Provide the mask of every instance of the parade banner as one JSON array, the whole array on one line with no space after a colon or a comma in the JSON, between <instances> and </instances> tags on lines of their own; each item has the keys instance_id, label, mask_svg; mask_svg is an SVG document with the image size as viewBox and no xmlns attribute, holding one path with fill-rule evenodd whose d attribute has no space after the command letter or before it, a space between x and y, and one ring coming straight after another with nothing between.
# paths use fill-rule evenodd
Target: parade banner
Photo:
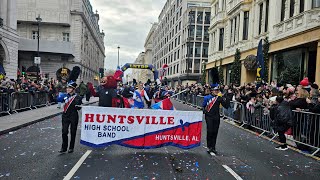
<instances>
[{"instance_id":1,"label":"parade banner","mask_svg":"<svg viewBox=\"0 0 320 180\"><path fill-rule=\"evenodd\" d=\"M114 144L132 148L147 149L157 148L170 145L185 149L193 148L199 146L201 142L202 116L202 112L176 111L153 110L141 109L124 109L114 108L98 107L84 106L82 110L81 139L81 144L93 147L102 147Z\"/></svg>"}]
</instances>

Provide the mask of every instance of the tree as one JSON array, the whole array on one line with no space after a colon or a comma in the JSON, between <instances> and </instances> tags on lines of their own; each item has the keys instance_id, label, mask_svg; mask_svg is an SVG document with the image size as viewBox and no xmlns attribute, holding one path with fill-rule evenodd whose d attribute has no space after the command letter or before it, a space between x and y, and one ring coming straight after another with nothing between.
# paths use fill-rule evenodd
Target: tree
<instances>
[{"instance_id":1,"label":"tree","mask_svg":"<svg viewBox=\"0 0 320 180\"><path fill-rule=\"evenodd\" d=\"M237 85L240 85L241 81L241 60L240 62L241 56L240 49L237 48L236 51L235 55L235 59L231 69L231 82Z\"/></svg>"},{"instance_id":2,"label":"tree","mask_svg":"<svg viewBox=\"0 0 320 180\"><path fill-rule=\"evenodd\" d=\"M266 82L269 82L269 52L270 44L267 36L264 40L263 49L263 53L264 65L265 67L264 72L265 72L263 80Z\"/></svg>"},{"instance_id":3,"label":"tree","mask_svg":"<svg viewBox=\"0 0 320 180\"><path fill-rule=\"evenodd\" d=\"M218 69L219 79L219 83L220 85L224 84L224 77L222 65L222 59L221 57L219 61L220 61L219 71Z\"/></svg>"}]
</instances>

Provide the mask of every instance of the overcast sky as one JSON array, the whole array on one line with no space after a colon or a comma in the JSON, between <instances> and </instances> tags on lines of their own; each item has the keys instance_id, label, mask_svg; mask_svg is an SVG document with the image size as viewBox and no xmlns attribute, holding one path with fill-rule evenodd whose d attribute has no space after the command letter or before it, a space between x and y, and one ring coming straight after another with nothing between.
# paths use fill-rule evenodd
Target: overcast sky
<instances>
[{"instance_id":1,"label":"overcast sky","mask_svg":"<svg viewBox=\"0 0 320 180\"><path fill-rule=\"evenodd\" d=\"M117 63L117 47L120 46L120 65L124 65L126 63L130 63L134 62L140 52L144 52L144 43L147 35L152 25L151 22L157 22L158 17L166 1L167 0L90 0L94 11L97 10L100 15L100 29L104 31L106 35L105 38L105 46L106 50L105 67L107 69L116 69Z\"/></svg>"}]
</instances>

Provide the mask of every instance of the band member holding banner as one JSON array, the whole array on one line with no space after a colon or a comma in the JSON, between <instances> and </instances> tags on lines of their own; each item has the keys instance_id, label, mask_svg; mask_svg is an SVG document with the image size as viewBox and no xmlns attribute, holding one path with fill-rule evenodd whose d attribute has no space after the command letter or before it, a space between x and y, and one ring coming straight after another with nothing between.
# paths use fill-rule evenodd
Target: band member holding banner
<instances>
[{"instance_id":1,"label":"band member holding banner","mask_svg":"<svg viewBox=\"0 0 320 180\"><path fill-rule=\"evenodd\" d=\"M223 107L227 108L230 106L230 102L231 98L227 95L223 97L218 96L219 92L219 88L215 87L214 89L213 87L211 94L208 95L204 97L204 101L202 105L204 110L205 118L207 126L207 141L208 153L213 156L217 154L216 147L216 143L220 122L220 111L219 113L221 103Z\"/></svg>"},{"instance_id":2,"label":"band member holding banner","mask_svg":"<svg viewBox=\"0 0 320 180\"><path fill-rule=\"evenodd\" d=\"M95 91L92 84L91 83L88 85L90 90L91 94L96 97L99 97L99 106L102 107L116 107L117 101L116 96L117 98L116 87L117 89L117 84L116 79L112 76L109 76L102 78L100 84Z\"/></svg>"},{"instance_id":3,"label":"band member holding banner","mask_svg":"<svg viewBox=\"0 0 320 180\"><path fill-rule=\"evenodd\" d=\"M63 109L62 120L62 140L63 140L61 149L58 153L63 153L67 152L68 146L68 141L69 127L70 125L71 137L68 153L72 153L74 150L75 141L78 123L79 119L78 110L82 109L81 108L80 106L82 103L82 98L75 93L75 88L76 90L77 85L75 82L78 77L78 76L77 72L74 72L74 70L79 71L80 74L80 68L75 68L74 69L71 73L69 78L69 82L67 85L67 89L66 87L67 94L65 98L65 104Z\"/></svg>"},{"instance_id":4,"label":"band member holding banner","mask_svg":"<svg viewBox=\"0 0 320 180\"><path fill-rule=\"evenodd\" d=\"M138 89L134 92L133 96L134 102L134 108L143 109L144 109L144 103L143 96L146 100L147 101L151 101L148 96L148 95L144 89L142 84L139 84Z\"/></svg>"}]
</instances>

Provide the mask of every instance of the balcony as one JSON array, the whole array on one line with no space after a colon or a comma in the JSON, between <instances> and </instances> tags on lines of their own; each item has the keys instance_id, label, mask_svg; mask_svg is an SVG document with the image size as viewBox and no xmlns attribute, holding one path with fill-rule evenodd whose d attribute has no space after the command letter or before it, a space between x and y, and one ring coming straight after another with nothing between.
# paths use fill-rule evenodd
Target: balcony
<instances>
[{"instance_id":1,"label":"balcony","mask_svg":"<svg viewBox=\"0 0 320 180\"><path fill-rule=\"evenodd\" d=\"M240 5L241 5L241 3L245 0L230 0L228 4L227 2L226 8L226 12L229 14L230 13Z\"/></svg>"},{"instance_id":2,"label":"balcony","mask_svg":"<svg viewBox=\"0 0 320 180\"><path fill-rule=\"evenodd\" d=\"M214 26L219 23L223 21L225 17L225 11L221 11L219 12L214 16L213 17L211 20L211 26Z\"/></svg>"},{"instance_id":3,"label":"balcony","mask_svg":"<svg viewBox=\"0 0 320 180\"><path fill-rule=\"evenodd\" d=\"M52 53L63 54L69 54L74 56L74 48L72 43L70 42L60 41L56 41L40 40L40 46L39 51L42 52ZM26 39L20 38L19 43L19 51L37 51L37 40L35 39Z\"/></svg>"},{"instance_id":4,"label":"balcony","mask_svg":"<svg viewBox=\"0 0 320 180\"><path fill-rule=\"evenodd\" d=\"M307 30L319 26L320 22L320 9L312 9L299 14L290 18L273 26L274 34L274 38L271 40L276 40Z\"/></svg>"}]
</instances>

